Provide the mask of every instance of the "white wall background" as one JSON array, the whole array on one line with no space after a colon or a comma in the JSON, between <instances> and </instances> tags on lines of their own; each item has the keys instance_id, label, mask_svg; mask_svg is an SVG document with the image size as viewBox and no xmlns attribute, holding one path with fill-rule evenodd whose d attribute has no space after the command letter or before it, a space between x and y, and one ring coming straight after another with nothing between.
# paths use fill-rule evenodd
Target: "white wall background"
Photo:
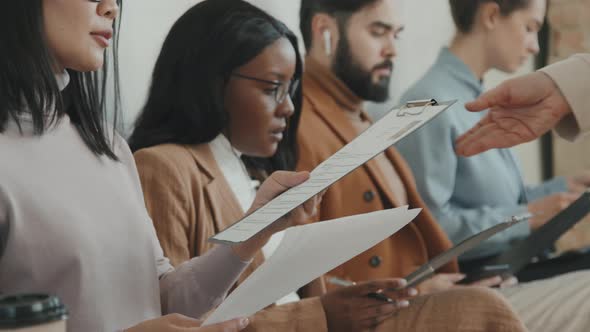
<instances>
[{"instance_id":1,"label":"white wall background","mask_svg":"<svg viewBox=\"0 0 590 332\"><path fill-rule=\"evenodd\" d=\"M120 72L122 84L121 90L125 122L127 126L131 125L145 100L151 73L162 43L170 27L182 13L200 0L127 0L124 5L122 20L122 31L120 37ZM392 84L392 99L389 103L381 105L368 105L368 110L377 115L398 102L399 95L425 72L434 61L441 46L448 44L454 32L450 11L446 0L404 0L402 8L406 28L398 44L399 55ZM266 10L287 24L299 36L298 20L299 0L248 0L252 3ZM525 178L529 183L538 183L542 177L541 168L540 145L536 142L516 148L524 168ZM485 80L487 87L493 87L507 77L499 73L491 73ZM523 68L522 72L532 71L532 62Z\"/></svg>"}]
</instances>

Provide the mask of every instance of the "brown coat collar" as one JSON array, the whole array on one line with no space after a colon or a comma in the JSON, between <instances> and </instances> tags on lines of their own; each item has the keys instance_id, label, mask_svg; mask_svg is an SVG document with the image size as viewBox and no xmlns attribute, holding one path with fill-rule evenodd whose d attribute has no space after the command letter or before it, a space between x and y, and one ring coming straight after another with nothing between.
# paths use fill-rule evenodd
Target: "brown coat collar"
<instances>
[{"instance_id":1,"label":"brown coat collar","mask_svg":"<svg viewBox=\"0 0 590 332\"><path fill-rule=\"evenodd\" d=\"M320 81L316 77L316 75L309 75L305 80L304 84L306 91L311 91L314 93L305 93L304 97L312 106L313 111L324 121L342 142L344 145L355 139L358 135L357 131L354 127L346 113ZM379 170L376 162L372 160L365 164L364 166L374 180L383 191L391 206L399 206L398 202L382 174ZM398 158L387 149L386 155L392 162L399 172L399 163ZM361 109L361 118L366 121L371 121L367 113ZM401 178L405 181L407 177L400 173Z\"/></svg>"}]
</instances>

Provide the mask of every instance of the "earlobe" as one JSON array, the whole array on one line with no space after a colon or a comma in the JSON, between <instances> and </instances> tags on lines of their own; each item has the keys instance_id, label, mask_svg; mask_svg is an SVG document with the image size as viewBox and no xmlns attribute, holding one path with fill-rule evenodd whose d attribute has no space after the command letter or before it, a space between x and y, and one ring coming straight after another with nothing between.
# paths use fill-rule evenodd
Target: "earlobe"
<instances>
[{"instance_id":1,"label":"earlobe","mask_svg":"<svg viewBox=\"0 0 590 332\"><path fill-rule=\"evenodd\" d=\"M331 56L332 52L332 38L331 33L328 29L324 29L322 33L324 41L324 49L327 56Z\"/></svg>"}]
</instances>

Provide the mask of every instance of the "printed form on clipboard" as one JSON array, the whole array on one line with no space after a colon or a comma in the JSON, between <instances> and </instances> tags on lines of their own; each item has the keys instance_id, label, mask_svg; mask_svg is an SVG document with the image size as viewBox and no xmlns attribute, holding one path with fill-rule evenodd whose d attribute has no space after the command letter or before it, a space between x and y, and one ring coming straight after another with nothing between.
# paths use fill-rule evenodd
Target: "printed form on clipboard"
<instances>
[{"instance_id":1,"label":"printed form on clipboard","mask_svg":"<svg viewBox=\"0 0 590 332\"><path fill-rule=\"evenodd\" d=\"M228 244L236 244L246 241L311 198L318 194L357 168L361 166L433 119L453 105L456 101L440 103L433 99L425 100L411 101L399 108L393 109L352 141L319 165L310 174L310 179L304 183L285 192L255 211L209 239L213 242Z\"/></svg>"}]
</instances>

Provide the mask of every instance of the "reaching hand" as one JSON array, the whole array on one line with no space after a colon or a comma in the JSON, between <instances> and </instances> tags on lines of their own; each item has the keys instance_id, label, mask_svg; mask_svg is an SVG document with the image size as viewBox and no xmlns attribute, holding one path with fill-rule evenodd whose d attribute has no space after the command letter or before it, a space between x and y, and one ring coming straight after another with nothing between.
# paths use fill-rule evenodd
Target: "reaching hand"
<instances>
[{"instance_id":1,"label":"reaching hand","mask_svg":"<svg viewBox=\"0 0 590 332\"><path fill-rule=\"evenodd\" d=\"M463 156L471 156L495 148L507 148L536 139L551 129L566 115L571 112L571 108L557 86L550 77L541 72L536 72L527 75L506 81L497 87L482 95L476 100L465 105L469 111L477 112L489 109L488 114L474 127L457 139L456 144L456 153Z\"/></svg>"}]
</instances>

